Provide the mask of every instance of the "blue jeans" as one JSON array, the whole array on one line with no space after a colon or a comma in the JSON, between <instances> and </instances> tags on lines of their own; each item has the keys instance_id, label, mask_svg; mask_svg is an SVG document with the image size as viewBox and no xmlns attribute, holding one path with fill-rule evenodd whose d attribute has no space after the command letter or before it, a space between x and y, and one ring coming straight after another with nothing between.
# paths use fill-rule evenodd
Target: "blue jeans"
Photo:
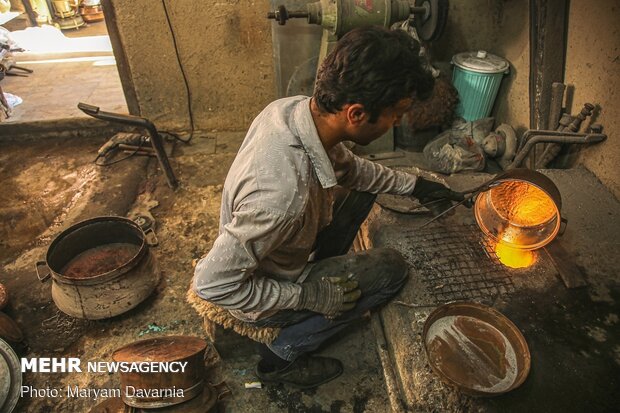
<instances>
[{"instance_id":1,"label":"blue jeans","mask_svg":"<svg viewBox=\"0 0 620 413\"><path fill-rule=\"evenodd\" d=\"M318 260L314 264L307 277L305 282L317 280L325 276L342 276L353 274L353 279L357 280L362 294L353 309L329 320L324 315L307 310L298 311L290 310L283 310L270 317L256 321L254 325L261 327L281 327L280 335L269 345L270 350L281 358L292 361L302 354L314 351L325 341L339 332L369 311L387 302L400 290L407 280L408 264L397 251L387 248L379 248L347 255L342 255L348 251L361 224L365 219L375 199L375 195L352 191L347 194L342 202L336 202L334 217L332 223L317 236L317 247L315 256Z\"/></svg>"}]
</instances>

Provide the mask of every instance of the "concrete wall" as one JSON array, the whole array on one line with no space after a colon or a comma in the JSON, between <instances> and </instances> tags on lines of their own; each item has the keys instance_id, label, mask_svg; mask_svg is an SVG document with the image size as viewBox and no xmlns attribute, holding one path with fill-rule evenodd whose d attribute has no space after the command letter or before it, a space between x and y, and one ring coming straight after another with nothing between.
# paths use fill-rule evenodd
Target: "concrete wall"
<instances>
[{"instance_id":1,"label":"concrete wall","mask_svg":"<svg viewBox=\"0 0 620 413\"><path fill-rule=\"evenodd\" d=\"M470 51L483 50L507 59L510 63L510 72L503 80L492 113L496 118L496 122L508 123L517 129L518 135L529 128L529 64L528 1L524 0L513 1L491 0L450 1L449 19L444 35L433 45L432 54L436 60L447 62L457 53Z\"/></svg>"},{"instance_id":2,"label":"concrete wall","mask_svg":"<svg viewBox=\"0 0 620 413\"><path fill-rule=\"evenodd\" d=\"M620 198L620 138L620 98L620 31L617 23L620 19L620 5L617 0L605 0L597 3L570 1L565 77L565 81L570 91L567 110L576 115L586 101L601 106L593 121L603 124L605 133L610 137L606 142L581 148L577 161L592 171L616 196ZM436 60L448 62L455 53L482 49L505 58L511 62L511 73L504 78L492 113L498 122L510 123L515 128L519 137L529 126L529 2L525 0L467 0L469 1L450 1L449 19L444 36L433 45L432 54Z\"/></svg>"},{"instance_id":3,"label":"concrete wall","mask_svg":"<svg viewBox=\"0 0 620 413\"><path fill-rule=\"evenodd\" d=\"M271 39L271 24L265 17L269 3L244 0L215 1L211 0L166 0L169 17L177 40L181 62L189 81L195 127L199 130L244 130L264 105L275 98L275 91ZM528 1L470 0L450 2L449 22L442 38L433 45L433 56L447 63L456 52L484 49L511 61L511 71L502 83L494 113L498 118L523 130L529 126L528 91L529 55L527 26L528 16ZM119 35L125 51L141 114L156 122L158 127L169 129L189 129L189 122L186 87L174 51L172 37L161 1L147 0L111 0L114 7Z\"/></svg>"},{"instance_id":4,"label":"concrete wall","mask_svg":"<svg viewBox=\"0 0 620 413\"><path fill-rule=\"evenodd\" d=\"M577 113L586 101L601 106L598 115L594 117L594 121L603 125L608 138L605 142L585 148L579 154L579 162L592 171L611 191L616 197L620 198L620 34L618 26L620 19L620 3L616 0L601 0L594 6L592 2L571 1L565 79L565 83L574 87L574 93L572 97L571 113Z\"/></svg>"},{"instance_id":5,"label":"concrete wall","mask_svg":"<svg viewBox=\"0 0 620 413\"><path fill-rule=\"evenodd\" d=\"M271 23L264 17L269 7L268 2L244 0L165 0L177 41L181 62L188 79L196 130L244 130L259 111L275 97L274 75L271 39ZM620 86L620 36L617 24L620 19L620 9L617 0L603 0L594 7L586 2L570 1L568 41L565 83L572 85L573 94L568 109L573 113L578 112L584 102L591 102L601 106L596 121L603 124L610 138L606 142L582 150L578 160L595 173L616 196L620 196L620 182L616 181L620 160L619 119L620 101L617 90ZM504 78L492 113L498 121L511 124L519 135L529 127L529 2L525 0L470 0L450 2L449 20L443 37L432 46L432 55L436 61L447 63L455 53L483 49L507 59L511 64L510 74ZM115 10L120 38L125 50L141 113L155 122L162 129L189 129L189 120L186 90L161 0L111 0Z\"/></svg>"},{"instance_id":6,"label":"concrete wall","mask_svg":"<svg viewBox=\"0 0 620 413\"><path fill-rule=\"evenodd\" d=\"M172 130L188 130L190 125L187 92L181 70L181 66L187 76L195 129L201 131L245 129L262 108L275 97L271 39L271 22L265 18L269 5L263 1L240 0L164 0L177 44L181 64L177 61L173 40L162 1L148 0L112 0L120 40L123 46L141 114L155 122L158 128Z\"/></svg>"}]
</instances>

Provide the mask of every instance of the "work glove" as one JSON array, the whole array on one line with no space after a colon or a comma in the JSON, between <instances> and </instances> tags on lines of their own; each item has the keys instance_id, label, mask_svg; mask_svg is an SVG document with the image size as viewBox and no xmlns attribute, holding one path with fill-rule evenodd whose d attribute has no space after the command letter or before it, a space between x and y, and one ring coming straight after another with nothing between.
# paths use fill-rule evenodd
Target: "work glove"
<instances>
[{"instance_id":1,"label":"work glove","mask_svg":"<svg viewBox=\"0 0 620 413\"><path fill-rule=\"evenodd\" d=\"M453 191L443 184L420 177L418 177L414 188L411 195L419 200L421 204L427 208L435 216L439 215L452 206L452 201L462 201L465 196L461 193Z\"/></svg>"},{"instance_id":2,"label":"work glove","mask_svg":"<svg viewBox=\"0 0 620 413\"><path fill-rule=\"evenodd\" d=\"M299 303L295 309L300 310L304 309L323 314L331 318L354 308L357 301L361 295L361 291L358 287L358 282L346 276L340 277L324 277L320 280L301 284L301 293Z\"/></svg>"}]
</instances>

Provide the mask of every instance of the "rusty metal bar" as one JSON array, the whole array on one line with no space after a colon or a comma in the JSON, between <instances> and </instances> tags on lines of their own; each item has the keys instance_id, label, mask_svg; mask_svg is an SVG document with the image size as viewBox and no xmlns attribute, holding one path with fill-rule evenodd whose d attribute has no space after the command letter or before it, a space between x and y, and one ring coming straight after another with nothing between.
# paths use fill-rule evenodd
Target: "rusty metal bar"
<instances>
[{"instance_id":1,"label":"rusty metal bar","mask_svg":"<svg viewBox=\"0 0 620 413\"><path fill-rule=\"evenodd\" d=\"M167 155L164 150L163 141L153 123L148 119L131 115L127 115L101 111L99 107L79 102L78 108L88 115L98 119L134 126L146 129L149 136L151 144L156 154L161 167L166 177L169 186L174 190L178 186L178 182L170 165Z\"/></svg>"},{"instance_id":2,"label":"rusty metal bar","mask_svg":"<svg viewBox=\"0 0 620 413\"><path fill-rule=\"evenodd\" d=\"M568 15L568 0L529 0L530 28L530 71L529 76L530 128L541 130L547 128L549 117L551 86L553 82L562 82L564 77ZM530 167L534 167L533 159L538 155L534 152L529 161Z\"/></svg>"},{"instance_id":3,"label":"rusty metal bar","mask_svg":"<svg viewBox=\"0 0 620 413\"><path fill-rule=\"evenodd\" d=\"M566 86L562 83L554 82L551 87L551 98L550 103L549 116L547 128L549 130L556 130L558 126L561 115L564 95L565 90Z\"/></svg>"},{"instance_id":4,"label":"rusty metal bar","mask_svg":"<svg viewBox=\"0 0 620 413\"><path fill-rule=\"evenodd\" d=\"M507 166L506 170L507 170L519 167L521 163L525 158L533 147L538 143L555 143L559 144L566 143L577 143L581 144L590 143L595 143L603 141L608 137L604 134L586 134L561 132L561 135L542 134L538 135L531 135L521 150L515 157L515 158L511 164ZM540 131L545 133L550 131Z\"/></svg>"},{"instance_id":5,"label":"rusty metal bar","mask_svg":"<svg viewBox=\"0 0 620 413\"><path fill-rule=\"evenodd\" d=\"M585 103L584 106L580 112L572 121L569 125L564 128L563 131L571 132L575 133L579 131L581 124L584 120L591 115L593 110L594 110L595 106L590 103ZM536 164L536 168L540 169L546 167L548 163L552 161L558 155L561 150L562 146L559 144L549 144L546 148L540 159L538 159Z\"/></svg>"}]
</instances>

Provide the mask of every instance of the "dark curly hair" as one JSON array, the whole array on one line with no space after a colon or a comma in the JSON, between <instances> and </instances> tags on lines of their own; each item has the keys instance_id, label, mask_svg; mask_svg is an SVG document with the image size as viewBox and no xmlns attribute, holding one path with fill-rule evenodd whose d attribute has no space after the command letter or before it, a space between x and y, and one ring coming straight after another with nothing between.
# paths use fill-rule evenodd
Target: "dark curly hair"
<instances>
[{"instance_id":1,"label":"dark curly hair","mask_svg":"<svg viewBox=\"0 0 620 413\"><path fill-rule=\"evenodd\" d=\"M329 55L323 61L317 74L313 97L321 111L335 113L342 109L343 105L353 103L362 104L369 115L369 122L375 122L383 110L394 105L404 98L426 99L432 92L434 80L430 72L425 69L419 56L420 44L403 30L391 30L377 26L353 29L343 36Z\"/></svg>"}]
</instances>

